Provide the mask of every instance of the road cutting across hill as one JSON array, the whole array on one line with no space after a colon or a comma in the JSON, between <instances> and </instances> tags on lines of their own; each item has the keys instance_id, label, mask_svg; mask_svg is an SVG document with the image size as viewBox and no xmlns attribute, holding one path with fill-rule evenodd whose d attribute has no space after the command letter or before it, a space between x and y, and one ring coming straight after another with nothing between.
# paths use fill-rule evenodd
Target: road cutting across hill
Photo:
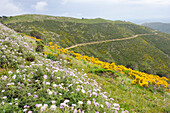
<instances>
[{"instance_id":1,"label":"road cutting across hill","mask_svg":"<svg viewBox=\"0 0 170 113\"><path fill-rule=\"evenodd\" d=\"M130 37L118 39L113 39L100 41L90 42L86 43L82 43L78 44L65 48L66 49L70 49L81 46L88 45L101 43L108 42L116 41L125 40L136 38L136 37L146 35L154 35L152 34L138 34Z\"/></svg>"}]
</instances>

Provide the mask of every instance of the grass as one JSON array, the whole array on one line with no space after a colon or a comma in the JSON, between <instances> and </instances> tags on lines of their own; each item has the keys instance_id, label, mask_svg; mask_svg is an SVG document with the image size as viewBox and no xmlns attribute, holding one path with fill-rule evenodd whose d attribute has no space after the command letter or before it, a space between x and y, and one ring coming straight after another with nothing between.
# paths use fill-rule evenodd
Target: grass
<instances>
[{"instance_id":1,"label":"grass","mask_svg":"<svg viewBox=\"0 0 170 113\"><path fill-rule=\"evenodd\" d=\"M91 79L93 79L97 81L102 88L102 91L107 92L108 92L111 97L114 98L116 103L120 103L121 106L131 112L139 112L144 113L157 112L161 113L162 112L169 112L170 110L168 106L170 105L169 103L170 101L170 96L168 92L164 92L153 90L155 89L151 87L149 88L144 88L137 85L133 85L132 83L132 79L128 78L126 75L116 72L114 74L115 77L111 77L108 73L105 73L105 75L99 76L98 74L92 73L87 73L87 76ZM84 66L89 64L84 63L84 61L77 60L73 59L72 69L76 67L77 70L84 69L85 72L89 72L91 69L94 71L97 70L92 67L94 66ZM78 65L76 64L84 64L82 65L76 66Z\"/></svg>"},{"instance_id":2,"label":"grass","mask_svg":"<svg viewBox=\"0 0 170 113\"><path fill-rule=\"evenodd\" d=\"M109 92L110 96L115 99L115 102L120 103L121 106L131 112L139 112L143 113L158 112L169 112L170 110L168 106L169 106L170 98L169 99L170 96L168 92L162 92L161 90L157 90L153 88L155 87L144 88L137 85L133 85L132 83L132 79L128 78L127 75L122 74L117 72L114 72L114 76L116 77L112 77L107 73L104 74L106 75L99 76L101 71L102 70L98 70L92 66L89 66L89 64L84 62L84 61L77 60L73 58L72 59L72 68L75 68L79 70L84 69L85 72L87 72L88 77L97 81L102 88L102 91ZM89 71L93 72L97 72L95 73L88 73ZM66 58L65 56L64 60Z\"/></svg>"},{"instance_id":3,"label":"grass","mask_svg":"<svg viewBox=\"0 0 170 113\"><path fill-rule=\"evenodd\" d=\"M169 112L169 107L168 109L169 104L168 103L170 102L169 95L167 97L162 94L158 93L160 92L155 92L153 93L144 88L142 88L138 86L133 86L130 79L126 77L119 77L115 79L109 78L101 77L94 75L89 75L90 77L95 79L100 84L103 89L103 91L110 92L110 95L114 95L113 98L114 98L116 102L120 103L120 105L124 108L128 109L128 111L132 112L136 111L137 112L145 113L156 112ZM164 100L163 102L161 101Z\"/></svg>"}]
</instances>

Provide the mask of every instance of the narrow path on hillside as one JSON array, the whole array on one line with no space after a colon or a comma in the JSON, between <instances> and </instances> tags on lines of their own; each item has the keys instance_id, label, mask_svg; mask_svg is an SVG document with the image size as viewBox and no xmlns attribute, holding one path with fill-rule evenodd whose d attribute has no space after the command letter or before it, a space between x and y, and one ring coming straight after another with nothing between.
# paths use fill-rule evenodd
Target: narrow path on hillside
<instances>
[{"instance_id":1,"label":"narrow path on hillside","mask_svg":"<svg viewBox=\"0 0 170 113\"><path fill-rule=\"evenodd\" d=\"M100 41L90 42L86 43L82 43L78 44L65 48L66 49L70 49L81 46L88 45L101 43L114 41L125 40L126 40L138 37L138 36L149 35L154 35L152 34L138 34L130 37L119 39L113 39Z\"/></svg>"}]
</instances>

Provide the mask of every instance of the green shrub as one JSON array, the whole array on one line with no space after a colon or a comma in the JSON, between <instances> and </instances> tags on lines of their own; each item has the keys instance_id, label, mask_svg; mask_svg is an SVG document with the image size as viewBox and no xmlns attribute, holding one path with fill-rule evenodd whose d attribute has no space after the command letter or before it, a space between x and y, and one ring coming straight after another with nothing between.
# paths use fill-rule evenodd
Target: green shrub
<instances>
[{"instance_id":1,"label":"green shrub","mask_svg":"<svg viewBox=\"0 0 170 113\"><path fill-rule=\"evenodd\" d=\"M109 77L116 78L118 76L116 76L114 71L112 70L102 69L104 68L100 69L95 69L95 68L91 70L90 69L89 73L94 73L100 76Z\"/></svg>"},{"instance_id":2,"label":"green shrub","mask_svg":"<svg viewBox=\"0 0 170 113\"><path fill-rule=\"evenodd\" d=\"M35 56L31 53L29 53L26 57L26 61L30 61L31 62L35 61Z\"/></svg>"},{"instance_id":3,"label":"green shrub","mask_svg":"<svg viewBox=\"0 0 170 113\"><path fill-rule=\"evenodd\" d=\"M146 68L142 71L149 74L153 74L155 72L150 68Z\"/></svg>"},{"instance_id":4,"label":"green shrub","mask_svg":"<svg viewBox=\"0 0 170 113\"><path fill-rule=\"evenodd\" d=\"M22 32L21 29L15 28L17 29L13 29L17 32Z\"/></svg>"},{"instance_id":5,"label":"green shrub","mask_svg":"<svg viewBox=\"0 0 170 113\"><path fill-rule=\"evenodd\" d=\"M36 50L36 52L43 52L44 50L44 48L43 41L36 41L37 45Z\"/></svg>"},{"instance_id":6,"label":"green shrub","mask_svg":"<svg viewBox=\"0 0 170 113\"><path fill-rule=\"evenodd\" d=\"M42 39L43 37L43 35L37 31L32 31L31 30L30 35L37 38L38 39Z\"/></svg>"},{"instance_id":7,"label":"green shrub","mask_svg":"<svg viewBox=\"0 0 170 113\"><path fill-rule=\"evenodd\" d=\"M9 18L6 16L2 16L3 20L5 20Z\"/></svg>"},{"instance_id":8,"label":"green shrub","mask_svg":"<svg viewBox=\"0 0 170 113\"><path fill-rule=\"evenodd\" d=\"M35 60L35 56L27 56L26 59L28 61L33 62Z\"/></svg>"},{"instance_id":9,"label":"green shrub","mask_svg":"<svg viewBox=\"0 0 170 113\"><path fill-rule=\"evenodd\" d=\"M135 61L131 61L127 63L126 67L129 68L130 68L134 70L138 70L138 63L134 62Z\"/></svg>"},{"instance_id":10,"label":"green shrub","mask_svg":"<svg viewBox=\"0 0 170 113\"><path fill-rule=\"evenodd\" d=\"M166 76L164 77L168 77L168 72L161 70L157 72L156 71L156 75L160 76L161 77Z\"/></svg>"},{"instance_id":11,"label":"green shrub","mask_svg":"<svg viewBox=\"0 0 170 113\"><path fill-rule=\"evenodd\" d=\"M48 55L47 53L47 59L55 60L56 59L54 55L49 53Z\"/></svg>"}]
</instances>

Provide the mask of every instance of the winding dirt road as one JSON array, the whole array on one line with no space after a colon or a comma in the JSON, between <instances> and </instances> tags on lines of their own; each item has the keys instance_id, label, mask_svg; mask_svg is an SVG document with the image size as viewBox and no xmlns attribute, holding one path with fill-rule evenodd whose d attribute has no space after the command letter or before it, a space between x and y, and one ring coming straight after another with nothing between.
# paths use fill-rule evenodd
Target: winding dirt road
<instances>
[{"instance_id":1,"label":"winding dirt road","mask_svg":"<svg viewBox=\"0 0 170 113\"><path fill-rule=\"evenodd\" d=\"M138 37L138 36L149 35L154 35L152 34L138 34L130 37L119 39L113 39L101 41L90 42L86 43L82 43L78 44L65 48L66 49L70 49L81 46L88 45L101 43L114 41L125 40L126 40Z\"/></svg>"}]
</instances>

